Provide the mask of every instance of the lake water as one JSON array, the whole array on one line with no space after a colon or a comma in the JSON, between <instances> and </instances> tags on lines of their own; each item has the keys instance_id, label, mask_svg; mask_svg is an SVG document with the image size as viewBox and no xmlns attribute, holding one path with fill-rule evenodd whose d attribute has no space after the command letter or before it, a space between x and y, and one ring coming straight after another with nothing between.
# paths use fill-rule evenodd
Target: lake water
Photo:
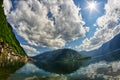
<instances>
[{"instance_id":1,"label":"lake water","mask_svg":"<svg viewBox=\"0 0 120 80\"><path fill-rule=\"evenodd\" d=\"M33 63L19 64L15 64L15 66L4 67L0 67L0 80L120 80L120 61L116 61L108 63L104 61L99 61L101 62L94 63L88 64L90 65L83 66L76 70L71 73L63 74L59 74L45 70L40 68L34 64Z\"/></svg>"}]
</instances>

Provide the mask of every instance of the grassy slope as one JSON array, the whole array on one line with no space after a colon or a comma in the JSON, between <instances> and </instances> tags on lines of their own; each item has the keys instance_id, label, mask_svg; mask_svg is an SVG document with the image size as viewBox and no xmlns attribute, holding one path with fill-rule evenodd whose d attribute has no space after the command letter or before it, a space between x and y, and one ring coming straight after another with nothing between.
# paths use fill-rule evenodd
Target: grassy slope
<instances>
[{"instance_id":1,"label":"grassy slope","mask_svg":"<svg viewBox=\"0 0 120 80\"><path fill-rule=\"evenodd\" d=\"M0 0L0 39L4 40L4 42L9 44L9 46L14 50L12 51L17 51L18 54L23 55L25 56L26 54L22 47L21 48L20 44L16 38L13 32L11 27L8 22L7 22L5 14L4 16L4 11L2 6L3 0Z\"/></svg>"}]
</instances>

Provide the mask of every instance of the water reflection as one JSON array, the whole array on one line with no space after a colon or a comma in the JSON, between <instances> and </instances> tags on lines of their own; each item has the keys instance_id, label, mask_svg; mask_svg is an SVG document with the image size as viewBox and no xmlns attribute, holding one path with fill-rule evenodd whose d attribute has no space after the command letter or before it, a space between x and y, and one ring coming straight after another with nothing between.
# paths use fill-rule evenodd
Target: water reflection
<instances>
[{"instance_id":1,"label":"water reflection","mask_svg":"<svg viewBox=\"0 0 120 80\"><path fill-rule=\"evenodd\" d=\"M23 66L24 66L25 63L21 62L10 62L8 63L4 63L0 64L0 80L7 80L8 77L17 70Z\"/></svg>"},{"instance_id":2,"label":"water reflection","mask_svg":"<svg viewBox=\"0 0 120 80\"><path fill-rule=\"evenodd\" d=\"M71 62L66 61L68 62L63 61L65 62L42 62L38 61L33 63L34 64L39 68L44 69L46 71L59 74L69 74L75 72L78 68L79 70L80 65L81 67L82 62L81 61L77 61L73 63L74 62L69 61Z\"/></svg>"},{"instance_id":3,"label":"water reflection","mask_svg":"<svg viewBox=\"0 0 120 80\"><path fill-rule=\"evenodd\" d=\"M24 65L25 64L17 64L13 66L13 65L8 67L8 66L0 68L0 80L120 80L120 61L117 61L108 63L104 61L100 61L102 62L93 63L85 67L81 67L77 70L71 73L67 74L62 74L54 73L53 71L51 72L43 69L39 67L32 63L28 63Z\"/></svg>"},{"instance_id":4,"label":"water reflection","mask_svg":"<svg viewBox=\"0 0 120 80\"><path fill-rule=\"evenodd\" d=\"M10 80L67 80L67 77L66 76L61 74L57 74L45 71L41 69L40 69L33 64L31 63L27 63L25 66L18 70L7 79Z\"/></svg>"},{"instance_id":5,"label":"water reflection","mask_svg":"<svg viewBox=\"0 0 120 80\"><path fill-rule=\"evenodd\" d=\"M117 61L108 63L104 61L102 61L97 63L96 63L88 65L88 66L80 68L79 70L74 73L70 74L68 78L70 78L67 80L80 80L78 79L87 80L120 80L120 61Z\"/></svg>"}]
</instances>

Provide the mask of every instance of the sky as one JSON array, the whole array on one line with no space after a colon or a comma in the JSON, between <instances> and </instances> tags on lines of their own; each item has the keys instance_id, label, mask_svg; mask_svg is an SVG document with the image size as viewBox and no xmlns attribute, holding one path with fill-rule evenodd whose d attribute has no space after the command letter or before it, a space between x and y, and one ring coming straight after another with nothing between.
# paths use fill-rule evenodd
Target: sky
<instances>
[{"instance_id":1,"label":"sky","mask_svg":"<svg viewBox=\"0 0 120 80\"><path fill-rule=\"evenodd\" d=\"M4 0L3 4L4 10L7 20L11 25L15 34L21 45L29 56L33 56L42 53L46 51L64 48L70 48L79 51L84 51L82 50L90 51L98 48L103 44L107 42L113 38L115 36L120 33L120 5L119 0Z\"/></svg>"}]
</instances>

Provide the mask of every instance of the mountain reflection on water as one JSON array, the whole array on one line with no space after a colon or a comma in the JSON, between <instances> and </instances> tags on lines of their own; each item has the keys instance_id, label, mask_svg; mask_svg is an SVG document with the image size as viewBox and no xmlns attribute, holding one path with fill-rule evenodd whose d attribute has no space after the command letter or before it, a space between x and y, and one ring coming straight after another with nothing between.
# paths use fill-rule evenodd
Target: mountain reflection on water
<instances>
[{"instance_id":1,"label":"mountain reflection on water","mask_svg":"<svg viewBox=\"0 0 120 80\"><path fill-rule=\"evenodd\" d=\"M80 66L81 66L82 62L79 61L73 64L69 62L69 63L68 62L66 63L64 62L63 63L61 62L61 65L60 62L59 63L52 62L52 63L47 63L45 62L45 63L43 63L39 61L38 62L34 62L33 64L36 65L37 67L44 70L48 72L51 72L51 73L57 73L57 74L69 74L69 73L72 73L75 72L77 69L79 69ZM68 64L67 64L68 63Z\"/></svg>"},{"instance_id":2,"label":"mountain reflection on water","mask_svg":"<svg viewBox=\"0 0 120 80\"><path fill-rule=\"evenodd\" d=\"M7 79L10 80L17 80L15 79L20 80L67 80L67 77L66 76L61 74L57 74L45 71L44 70L37 67L33 64L31 63L27 63L25 66L18 70Z\"/></svg>"},{"instance_id":3,"label":"mountain reflection on water","mask_svg":"<svg viewBox=\"0 0 120 80\"><path fill-rule=\"evenodd\" d=\"M90 64L89 65L85 67L81 67L76 71L72 72L74 73L64 74L60 74L49 72L39 68L35 65L31 63L28 63L26 64L22 67L17 70L16 70L17 68L12 67L14 68L10 68L15 70L10 72L12 73L9 72L7 75L7 72L2 71L2 73L0 73L0 74L4 74L4 78L3 79L0 75L0 80L120 80L120 61L111 62L109 63L102 61L101 62ZM8 69L7 67L6 69ZM8 76L5 76L6 75Z\"/></svg>"},{"instance_id":4,"label":"mountain reflection on water","mask_svg":"<svg viewBox=\"0 0 120 80\"><path fill-rule=\"evenodd\" d=\"M10 75L15 73L16 71L17 70L26 64L23 62L18 62L14 61L16 62L8 62L0 63L0 80L7 80L7 79Z\"/></svg>"}]
</instances>

